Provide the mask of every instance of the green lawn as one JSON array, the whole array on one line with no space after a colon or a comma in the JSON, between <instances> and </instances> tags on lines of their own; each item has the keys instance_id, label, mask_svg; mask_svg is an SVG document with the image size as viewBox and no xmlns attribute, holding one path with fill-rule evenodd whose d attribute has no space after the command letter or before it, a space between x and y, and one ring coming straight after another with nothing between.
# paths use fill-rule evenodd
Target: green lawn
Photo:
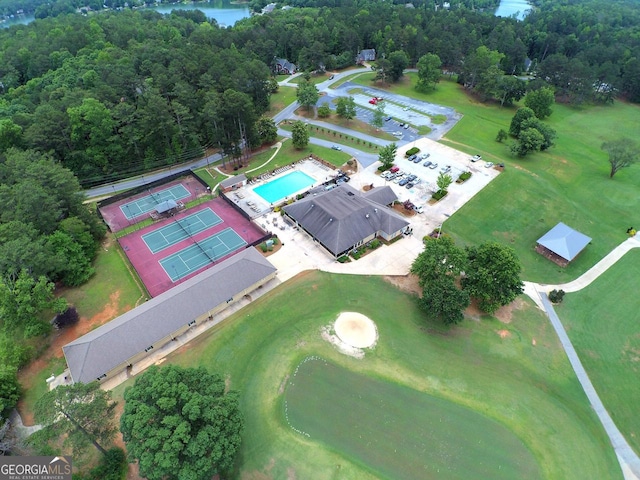
<instances>
[{"instance_id":1,"label":"green lawn","mask_svg":"<svg viewBox=\"0 0 640 480\"><path fill-rule=\"evenodd\" d=\"M315 85L323 82L329 79L331 72L327 72L318 75L312 74L310 78L310 82ZM296 77L288 83L297 85L304 80L304 75L299 75L301 76Z\"/></svg>"},{"instance_id":2,"label":"green lawn","mask_svg":"<svg viewBox=\"0 0 640 480\"><path fill-rule=\"evenodd\" d=\"M315 118L316 120L325 122L375 137L386 140L396 140L394 136L356 118L351 119L349 120L338 116L333 113L330 117L322 118ZM314 119L313 112L301 107L294 111L297 115L311 119Z\"/></svg>"},{"instance_id":3,"label":"green lawn","mask_svg":"<svg viewBox=\"0 0 640 480\"><path fill-rule=\"evenodd\" d=\"M324 140L333 141L338 145L347 145L358 149L365 152L374 153L378 153L378 146L361 140L358 138L350 136L331 130L320 127L310 124L308 125L310 136ZM282 122L279 127L287 131L292 131L291 125Z\"/></svg>"},{"instance_id":4,"label":"green lawn","mask_svg":"<svg viewBox=\"0 0 640 480\"><path fill-rule=\"evenodd\" d=\"M382 477L403 480L414 480L420 478L440 478L510 480L517 478L533 480L541 477L536 460L519 438L501 424L474 411L451 402L398 384L373 378L327 362L317 357L308 357L292 373L285 394L285 416L292 427L313 440L329 445L370 468Z\"/></svg>"},{"instance_id":5,"label":"green lawn","mask_svg":"<svg viewBox=\"0 0 640 480\"><path fill-rule=\"evenodd\" d=\"M621 478L616 458L573 373L552 329L543 314L529 304L523 304L507 325L490 318L469 320L450 331L425 319L413 297L401 292L379 277L336 275L308 271L254 302L166 360L187 366L202 365L225 376L230 387L241 391L241 407L247 421L235 478L333 478L367 480L381 477L348 453L336 446L303 437L287 426L284 416L283 393L291 372L305 357L319 355L338 366L360 374L413 389L471 409L503 425L517 436L534 455L544 478L580 479L589 478ZM377 324L379 335L378 345L361 360L344 356L320 337L320 328L333 322L339 311L358 311L371 317ZM113 392L121 398L124 385Z\"/></svg>"},{"instance_id":6,"label":"green lawn","mask_svg":"<svg viewBox=\"0 0 640 480\"><path fill-rule=\"evenodd\" d=\"M624 136L635 138L640 120L640 106L617 102L611 106L591 106L580 108L557 104L547 122L558 131L557 144L546 153L537 153L522 159L511 156L506 145L494 141L499 129L507 129L517 107L501 108L493 104L483 104L466 94L460 86L451 81L441 81L434 92L427 94L416 92L413 86L416 80L415 74L409 74L401 84L391 87L394 92L455 108L464 118L443 138L443 143L470 154L479 153L487 160L506 163L506 171L484 189L445 223L445 230L464 244L475 244L489 240L497 240L513 245L524 265L523 277L528 280L545 283L561 283L575 278L592 266L626 238L626 229L640 220L637 207L640 197L640 166L623 169L613 180L608 178L608 164L606 154L599 149L603 141ZM594 239L580 256L565 269L560 268L535 253L533 249L537 239L561 221ZM355 81L370 85L371 73L358 77Z\"/></svg>"},{"instance_id":7,"label":"green lawn","mask_svg":"<svg viewBox=\"0 0 640 480\"><path fill-rule=\"evenodd\" d=\"M295 148L290 140L285 140L277 156L270 162L256 170L246 174L251 178L256 177L264 173L300 160L314 154L337 167L341 166L352 157L348 154L328 148L310 144L305 148L300 150ZM275 150L271 148L252 156L248 165L234 172L238 174L252 170L262 165L269 160Z\"/></svg>"},{"instance_id":8,"label":"green lawn","mask_svg":"<svg viewBox=\"0 0 640 480\"><path fill-rule=\"evenodd\" d=\"M640 418L638 414L638 400L640 396L640 385L638 378L640 371L640 329L638 325L638 310L636 301L638 293L638 273L640 269L640 249L631 251L589 286L579 292L567 294L561 304L555 308L564 325L573 344L599 395L616 424L636 452L640 453Z\"/></svg>"},{"instance_id":9,"label":"green lawn","mask_svg":"<svg viewBox=\"0 0 640 480\"><path fill-rule=\"evenodd\" d=\"M279 112L286 107L292 103L297 100L297 90L295 87L291 87L281 86L276 93L271 95L270 100L270 105L269 110L264 114L267 116L272 116Z\"/></svg>"}]
</instances>

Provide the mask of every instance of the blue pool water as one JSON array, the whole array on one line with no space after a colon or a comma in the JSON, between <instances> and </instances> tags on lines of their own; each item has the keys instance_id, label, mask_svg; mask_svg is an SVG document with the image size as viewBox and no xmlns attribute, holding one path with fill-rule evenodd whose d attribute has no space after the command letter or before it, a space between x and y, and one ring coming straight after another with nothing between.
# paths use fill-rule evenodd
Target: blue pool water
<instances>
[{"instance_id":1,"label":"blue pool water","mask_svg":"<svg viewBox=\"0 0 640 480\"><path fill-rule=\"evenodd\" d=\"M254 192L270 203L275 203L313 184L316 181L311 177L299 171L293 171L293 172L255 188Z\"/></svg>"}]
</instances>

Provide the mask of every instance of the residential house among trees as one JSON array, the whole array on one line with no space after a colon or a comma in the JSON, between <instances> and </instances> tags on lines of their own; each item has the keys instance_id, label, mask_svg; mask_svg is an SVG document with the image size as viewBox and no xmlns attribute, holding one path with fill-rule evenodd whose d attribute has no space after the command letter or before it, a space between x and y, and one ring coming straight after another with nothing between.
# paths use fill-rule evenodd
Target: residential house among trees
<instances>
[{"instance_id":1,"label":"residential house among trees","mask_svg":"<svg viewBox=\"0 0 640 480\"><path fill-rule=\"evenodd\" d=\"M288 59L278 58L275 64L275 74L281 74L290 75L296 73L296 66L292 63L287 60Z\"/></svg>"},{"instance_id":2,"label":"residential house among trees","mask_svg":"<svg viewBox=\"0 0 640 480\"><path fill-rule=\"evenodd\" d=\"M356 57L356 64L361 65L366 62L375 61L376 57L376 53L375 49L365 49L360 51Z\"/></svg>"}]
</instances>

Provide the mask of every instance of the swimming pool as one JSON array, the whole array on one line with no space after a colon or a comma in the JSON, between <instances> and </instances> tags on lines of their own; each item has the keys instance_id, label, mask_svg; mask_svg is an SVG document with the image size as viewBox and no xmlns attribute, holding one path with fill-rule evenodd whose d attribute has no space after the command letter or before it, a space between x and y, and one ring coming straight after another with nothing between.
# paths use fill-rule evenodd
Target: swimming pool
<instances>
[{"instance_id":1,"label":"swimming pool","mask_svg":"<svg viewBox=\"0 0 640 480\"><path fill-rule=\"evenodd\" d=\"M275 203L315 183L315 179L304 173L299 171L294 171L290 173L258 187L254 188L254 192L270 203Z\"/></svg>"}]
</instances>

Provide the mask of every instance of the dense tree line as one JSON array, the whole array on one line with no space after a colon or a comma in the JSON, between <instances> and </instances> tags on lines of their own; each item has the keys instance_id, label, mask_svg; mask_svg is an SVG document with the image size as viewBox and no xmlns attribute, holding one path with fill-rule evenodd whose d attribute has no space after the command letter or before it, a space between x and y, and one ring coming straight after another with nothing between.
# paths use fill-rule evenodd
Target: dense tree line
<instances>
[{"instance_id":1,"label":"dense tree line","mask_svg":"<svg viewBox=\"0 0 640 480\"><path fill-rule=\"evenodd\" d=\"M594 100L611 101L619 92L640 102L640 59L637 30L640 8L635 3L605 4L598 0L582 3L545 2L522 22L472 10L466 7L435 10L435 5L417 2L414 9L385 2L341 2L334 5L296 8L241 20L234 28L222 29L199 12L177 11L166 17L151 11L105 12L92 16L66 15L0 31L0 148L17 147L48 153L76 173L84 185L102 182L197 156L208 146L219 147L232 158L241 156L242 150L262 143L256 123L269 106L270 94L278 87L269 75L276 58L285 58L310 71L323 65L330 69L352 65L359 49L375 48L379 57L378 74L384 82L397 80L406 66L418 66L427 73L426 61L459 74L460 81L483 99L495 99L505 106L522 98L525 92L523 83L511 76L523 73L529 56L540 79L531 87L552 86L558 99L579 103ZM432 78L422 87L435 84Z\"/></svg>"}]
</instances>

